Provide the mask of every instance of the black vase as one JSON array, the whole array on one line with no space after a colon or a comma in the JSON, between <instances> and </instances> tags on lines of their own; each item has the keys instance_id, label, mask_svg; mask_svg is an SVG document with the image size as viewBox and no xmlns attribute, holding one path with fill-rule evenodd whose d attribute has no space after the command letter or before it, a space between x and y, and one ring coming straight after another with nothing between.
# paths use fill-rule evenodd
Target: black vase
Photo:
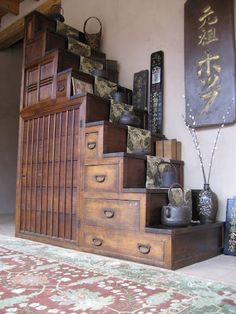
<instances>
[{"instance_id":1,"label":"black vase","mask_svg":"<svg viewBox=\"0 0 236 314\"><path fill-rule=\"evenodd\" d=\"M203 224L212 223L216 222L216 217L218 209L218 202L216 194L211 190L209 184L204 184L204 189L199 192L198 207L199 218L201 223Z\"/></svg>"}]
</instances>

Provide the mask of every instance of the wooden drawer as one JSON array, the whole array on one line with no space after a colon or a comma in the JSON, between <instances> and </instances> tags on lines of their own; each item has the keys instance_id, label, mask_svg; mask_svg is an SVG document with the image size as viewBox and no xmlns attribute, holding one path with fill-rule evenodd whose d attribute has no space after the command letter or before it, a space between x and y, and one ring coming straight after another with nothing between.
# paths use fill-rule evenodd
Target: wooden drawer
<instances>
[{"instance_id":1,"label":"wooden drawer","mask_svg":"<svg viewBox=\"0 0 236 314\"><path fill-rule=\"evenodd\" d=\"M138 200L113 200L91 199L85 199L83 204L82 223L88 225L99 226L114 229L123 229L135 231L139 230L140 219L139 214L140 208L139 210L140 205Z\"/></svg>"},{"instance_id":2,"label":"wooden drawer","mask_svg":"<svg viewBox=\"0 0 236 314\"><path fill-rule=\"evenodd\" d=\"M148 260L153 261L153 264L164 263L166 245L168 245L168 236L166 237L165 235L156 237L150 234L135 233L131 234L131 233L112 232L108 230L85 226L82 235L83 246L89 250L95 252L103 254L108 253L108 255L120 255L128 257L134 257Z\"/></svg>"},{"instance_id":3,"label":"wooden drawer","mask_svg":"<svg viewBox=\"0 0 236 314\"><path fill-rule=\"evenodd\" d=\"M126 152L126 147L127 131L125 127L114 125L108 122L103 121L100 125L86 127L85 142L85 159L91 159L102 158L104 153Z\"/></svg>"},{"instance_id":4,"label":"wooden drawer","mask_svg":"<svg viewBox=\"0 0 236 314\"><path fill-rule=\"evenodd\" d=\"M85 170L84 189L87 192L117 192L119 188L119 168L118 164L106 164L102 165L93 165L85 166Z\"/></svg>"},{"instance_id":5,"label":"wooden drawer","mask_svg":"<svg viewBox=\"0 0 236 314\"><path fill-rule=\"evenodd\" d=\"M99 146L98 139L98 132L93 132L91 133L86 133L85 138L85 159L93 159L98 158L99 153L98 144Z\"/></svg>"}]
</instances>

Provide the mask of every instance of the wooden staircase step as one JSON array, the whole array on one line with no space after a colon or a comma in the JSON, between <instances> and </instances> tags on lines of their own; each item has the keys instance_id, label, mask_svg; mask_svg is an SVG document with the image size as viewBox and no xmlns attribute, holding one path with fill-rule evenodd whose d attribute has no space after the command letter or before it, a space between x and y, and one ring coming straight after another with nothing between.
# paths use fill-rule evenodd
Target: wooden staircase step
<instances>
[{"instance_id":1,"label":"wooden staircase step","mask_svg":"<svg viewBox=\"0 0 236 314\"><path fill-rule=\"evenodd\" d=\"M36 35L32 38L34 39L29 40L26 42L25 53L25 66L26 66L39 59L45 56L46 52L50 51L50 50L58 48L67 49L67 38L57 33L47 29L36 33Z\"/></svg>"},{"instance_id":2,"label":"wooden staircase step","mask_svg":"<svg viewBox=\"0 0 236 314\"><path fill-rule=\"evenodd\" d=\"M111 122L107 121L94 121L96 122L86 124L86 145L90 142L96 142L96 148L90 149L86 147L86 153L89 158L101 158L107 156L103 154L116 153L114 156L118 156L118 153L122 154L127 152L127 141L128 127L124 125L119 124L115 124ZM155 155L155 142L160 138L152 134L151 139L151 155ZM139 155L138 158L143 158L143 155ZM109 156L112 157L112 155Z\"/></svg>"},{"instance_id":3,"label":"wooden staircase step","mask_svg":"<svg viewBox=\"0 0 236 314\"><path fill-rule=\"evenodd\" d=\"M73 68L70 68L65 70L58 73L57 76L56 91L56 95L57 99L64 98L69 99L74 96L79 96L83 95L87 93L93 93L94 80L93 76Z\"/></svg>"}]
</instances>

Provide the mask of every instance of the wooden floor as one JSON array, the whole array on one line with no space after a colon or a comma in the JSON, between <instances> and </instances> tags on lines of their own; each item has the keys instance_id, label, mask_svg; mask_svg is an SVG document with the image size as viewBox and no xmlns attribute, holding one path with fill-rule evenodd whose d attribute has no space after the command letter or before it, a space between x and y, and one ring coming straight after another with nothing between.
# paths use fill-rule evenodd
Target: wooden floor
<instances>
[{"instance_id":1,"label":"wooden floor","mask_svg":"<svg viewBox=\"0 0 236 314\"><path fill-rule=\"evenodd\" d=\"M236 285L236 256L219 255L219 256L210 259L203 262L197 263L177 270L177 272L197 277L214 281L223 282L223 283ZM0 235L14 236L15 230L15 224L13 215L6 215L0 214Z\"/></svg>"}]
</instances>

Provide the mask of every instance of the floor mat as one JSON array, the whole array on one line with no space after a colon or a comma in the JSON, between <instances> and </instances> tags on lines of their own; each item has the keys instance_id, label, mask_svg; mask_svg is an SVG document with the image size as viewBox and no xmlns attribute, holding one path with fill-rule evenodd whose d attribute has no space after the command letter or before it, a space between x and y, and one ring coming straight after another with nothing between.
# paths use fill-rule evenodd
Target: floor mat
<instances>
[{"instance_id":1,"label":"floor mat","mask_svg":"<svg viewBox=\"0 0 236 314\"><path fill-rule=\"evenodd\" d=\"M78 313L84 314L92 313L107 314L118 313L127 314L131 313L140 314L167 313L205 313L236 313L236 286L230 286L220 283L205 281L171 271L131 262L84 253L21 239L1 236L0 243L0 313L18 313L22 314L47 313L73 314Z\"/></svg>"}]
</instances>

